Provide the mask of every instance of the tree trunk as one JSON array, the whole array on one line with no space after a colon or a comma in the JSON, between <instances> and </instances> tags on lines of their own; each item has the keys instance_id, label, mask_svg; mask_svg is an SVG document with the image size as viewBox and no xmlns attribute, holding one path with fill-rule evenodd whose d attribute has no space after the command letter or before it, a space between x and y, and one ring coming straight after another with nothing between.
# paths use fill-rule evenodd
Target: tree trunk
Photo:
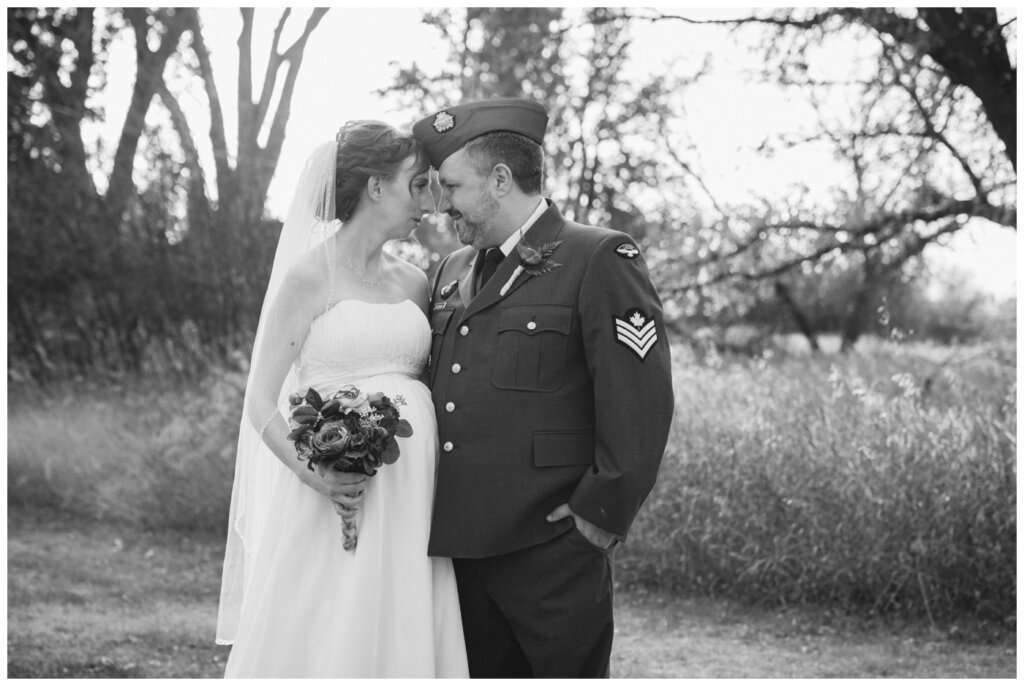
<instances>
[{"instance_id":1,"label":"tree trunk","mask_svg":"<svg viewBox=\"0 0 1024 686\"><path fill-rule=\"evenodd\" d=\"M116 231L129 199L135 191L133 177L134 163L140 139L144 129L146 116L153 98L163 81L163 72L168 59L177 49L178 42L187 25L184 13L175 13L173 9L160 11L157 17L167 30L162 34L159 48L154 51L149 49L147 39L150 28L148 24L149 16L145 10L133 8L124 10L125 16L134 27L136 39L136 78L128 110L114 158L114 164L106 197L106 204L111 223L111 230Z\"/></svg>"},{"instance_id":2,"label":"tree trunk","mask_svg":"<svg viewBox=\"0 0 1024 686\"><path fill-rule=\"evenodd\" d=\"M774 285L775 294L783 305L790 313L798 329L807 340L813 353L820 353L820 348L814 331L809 319L796 302L791 293L787 285L777 280Z\"/></svg>"},{"instance_id":3,"label":"tree trunk","mask_svg":"<svg viewBox=\"0 0 1024 686\"><path fill-rule=\"evenodd\" d=\"M868 320L871 297L874 293L876 285L877 271L874 261L875 255L865 250L863 254L863 279L854 295L853 302L844 324L841 340L840 352L845 353L851 352L862 334Z\"/></svg>"}]
</instances>

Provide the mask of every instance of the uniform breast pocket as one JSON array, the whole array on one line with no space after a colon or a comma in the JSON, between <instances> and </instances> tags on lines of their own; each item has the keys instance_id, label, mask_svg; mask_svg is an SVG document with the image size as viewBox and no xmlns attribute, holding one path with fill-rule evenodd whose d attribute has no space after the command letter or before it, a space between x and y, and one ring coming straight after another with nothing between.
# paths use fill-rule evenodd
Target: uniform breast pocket
<instances>
[{"instance_id":1,"label":"uniform breast pocket","mask_svg":"<svg viewBox=\"0 0 1024 686\"><path fill-rule=\"evenodd\" d=\"M431 385L433 385L444 335L454 310L455 309L444 309L432 312L430 321L431 329L431 348L429 362L429 380Z\"/></svg>"},{"instance_id":2,"label":"uniform breast pocket","mask_svg":"<svg viewBox=\"0 0 1024 686\"><path fill-rule=\"evenodd\" d=\"M562 383L567 345L572 324L573 312L572 307L557 305L507 307L500 314L492 380L493 385L501 389L541 392L552 392L558 389Z\"/></svg>"}]
</instances>

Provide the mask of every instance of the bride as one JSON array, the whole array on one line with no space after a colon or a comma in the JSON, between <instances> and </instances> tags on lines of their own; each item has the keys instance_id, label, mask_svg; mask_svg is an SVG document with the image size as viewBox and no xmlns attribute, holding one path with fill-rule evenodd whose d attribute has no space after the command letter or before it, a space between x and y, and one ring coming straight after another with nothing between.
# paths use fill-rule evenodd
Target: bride
<instances>
[{"instance_id":1,"label":"bride","mask_svg":"<svg viewBox=\"0 0 1024 686\"><path fill-rule=\"evenodd\" d=\"M425 314L429 293L423 271L382 251L386 241L408 237L425 213L433 211L427 163L414 138L378 121L346 123L335 140L318 147L307 161L281 234L254 346L240 432L217 629L217 643L233 644L226 668L227 677L467 677L468 673L455 580L450 559L427 557L437 451L437 428L428 389L418 380L430 348L430 331ZM399 438L400 458L371 477L309 471L288 439L287 395L313 387L323 396L349 384L405 400L400 413L413 427L412 437ZM357 512L358 544L353 551L344 550L339 514Z\"/></svg>"}]
</instances>

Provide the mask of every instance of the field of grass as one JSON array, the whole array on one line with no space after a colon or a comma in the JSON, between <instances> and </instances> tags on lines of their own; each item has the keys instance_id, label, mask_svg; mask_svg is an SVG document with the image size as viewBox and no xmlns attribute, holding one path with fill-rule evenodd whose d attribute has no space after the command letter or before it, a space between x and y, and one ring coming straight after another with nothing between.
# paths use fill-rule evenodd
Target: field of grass
<instances>
[{"instance_id":1,"label":"field of grass","mask_svg":"<svg viewBox=\"0 0 1024 686\"><path fill-rule=\"evenodd\" d=\"M222 675L229 648L212 643L224 538L211 532L155 532L125 523L101 522L25 507L12 510L8 522L8 678L216 678ZM620 587L616 593L616 629L611 668L612 677L759 678L897 677L902 678L1013 678L1016 673L1016 645L1012 633L978 632L965 623L940 631L920 622L867 620L821 607L770 609L720 599L688 598L642 588Z\"/></svg>"},{"instance_id":2,"label":"field of grass","mask_svg":"<svg viewBox=\"0 0 1024 686\"><path fill-rule=\"evenodd\" d=\"M617 577L628 586L753 601L770 608L819 603L868 616L919 618L940 627L967 618L980 618L1003 630L1016 630L1016 361L1013 347L991 345L955 349L924 345L866 341L850 356L782 354L754 359L697 358L685 348L673 351L677 411L659 481L617 557ZM89 520L162 531L222 533L226 520L245 370L223 369L194 384L140 381L114 387L10 388L8 425L8 508L45 507Z\"/></svg>"},{"instance_id":3,"label":"field of grass","mask_svg":"<svg viewBox=\"0 0 1024 686\"><path fill-rule=\"evenodd\" d=\"M1016 589L1016 373L1013 348L944 349L931 346L876 343L855 355L722 361L696 365L681 349L674 362L677 412L658 483L641 513L621 560L624 576L662 587L784 604L821 601L868 614L905 614L939 622L968 615L1015 627Z\"/></svg>"}]
</instances>

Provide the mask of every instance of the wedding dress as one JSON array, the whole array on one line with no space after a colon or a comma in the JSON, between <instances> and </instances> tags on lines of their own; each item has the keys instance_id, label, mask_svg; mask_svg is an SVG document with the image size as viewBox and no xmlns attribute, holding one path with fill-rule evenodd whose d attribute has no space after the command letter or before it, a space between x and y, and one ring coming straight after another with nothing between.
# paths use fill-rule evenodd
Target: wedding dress
<instances>
[{"instance_id":1,"label":"wedding dress","mask_svg":"<svg viewBox=\"0 0 1024 686\"><path fill-rule=\"evenodd\" d=\"M369 479L358 519L358 544L354 551L343 550L340 518L327 498L305 485L273 456L264 456L277 464L268 497L269 515L253 551L226 677L468 677L459 605L451 560L427 556L437 453L437 430L429 391L418 379L429 351L430 329L422 312L411 300L387 305L341 299L313 321L296 363L294 391L313 387L324 397L347 384L404 401L398 411L413 425L412 437L398 439L401 457Z\"/></svg>"}]
</instances>

